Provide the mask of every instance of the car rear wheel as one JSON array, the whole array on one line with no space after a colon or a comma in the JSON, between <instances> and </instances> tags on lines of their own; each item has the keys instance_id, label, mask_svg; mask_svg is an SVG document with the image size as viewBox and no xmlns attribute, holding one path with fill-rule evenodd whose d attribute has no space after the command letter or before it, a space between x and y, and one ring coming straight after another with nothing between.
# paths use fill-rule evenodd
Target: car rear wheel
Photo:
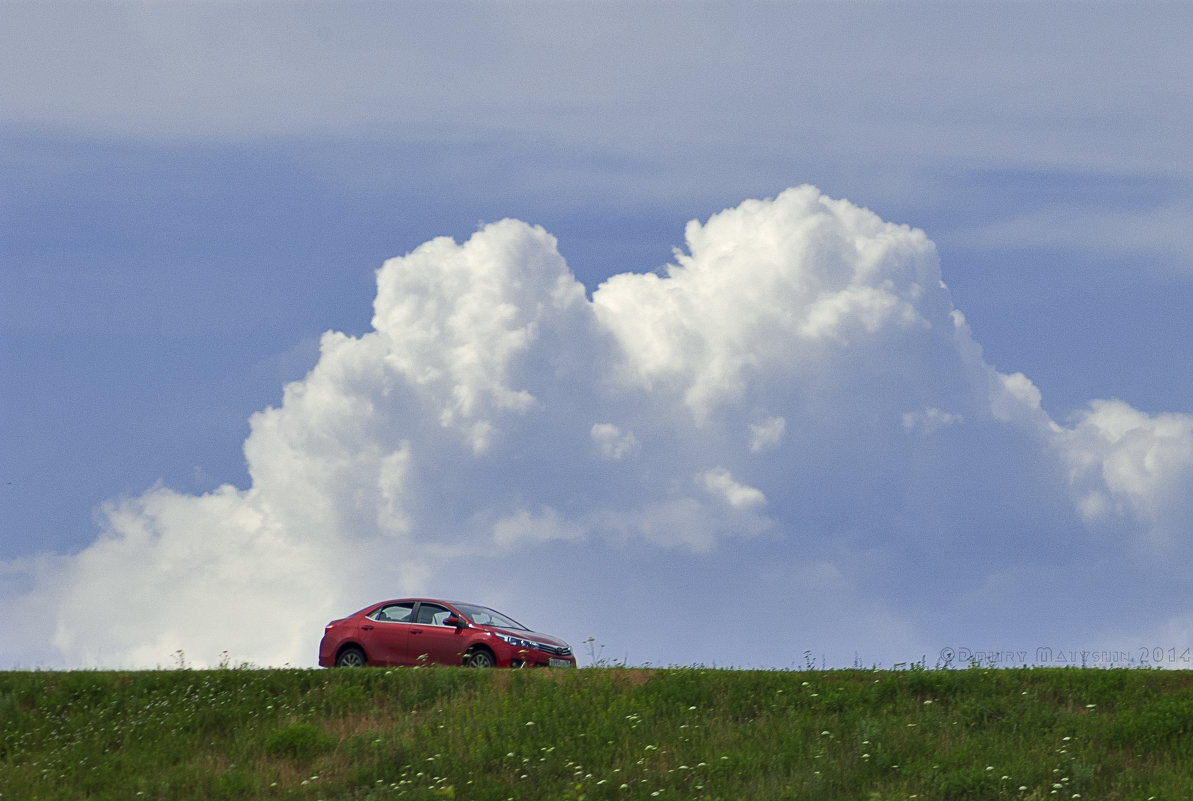
<instances>
[{"instance_id":1,"label":"car rear wheel","mask_svg":"<svg viewBox=\"0 0 1193 801\"><path fill-rule=\"evenodd\" d=\"M364 652L358 647L353 646L344 649L338 655L335 661L335 666L340 667L362 667L366 666L367 662Z\"/></svg>"},{"instance_id":2,"label":"car rear wheel","mask_svg":"<svg viewBox=\"0 0 1193 801\"><path fill-rule=\"evenodd\" d=\"M468 667L485 668L491 668L495 666L495 659L492 653L484 648L476 648L468 653L465 658L464 664Z\"/></svg>"}]
</instances>

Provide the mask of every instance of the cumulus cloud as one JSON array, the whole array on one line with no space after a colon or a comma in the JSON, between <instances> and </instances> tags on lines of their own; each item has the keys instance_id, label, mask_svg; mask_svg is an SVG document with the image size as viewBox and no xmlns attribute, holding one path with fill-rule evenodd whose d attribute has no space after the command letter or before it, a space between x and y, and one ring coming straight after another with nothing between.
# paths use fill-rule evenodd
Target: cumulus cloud
<instances>
[{"instance_id":1,"label":"cumulus cloud","mask_svg":"<svg viewBox=\"0 0 1193 801\"><path fill-rule=\"evenodd\" d=\"M700 474L697 478L699 482L709 494L720 498L733 507L739 509L747 509L760 507L765 505L766 501L765 495L755 488L743 485L736 481L727 469L718 467Z\"/></svg>"},{"instance_id":2,"label":"cumulus cloud","mask_svg":"<svg viewBox=\"0 0 1193 801\"><path fill-rule=\"evenodd\" d=\"M1075 416L1073 426L1058 432L1058 443L1070 467L1072 482L1082 516L1092 524L1105 523L1125 517L1154 541L1170 544L1187 534L1193 505L1188 498L1193 484L1193 415L1181 414L1148 415L1118 400L1096 400Z\"/></svg>"},{"instance_id":3,"label":"cumulus cloud","mask_svg":"<svg viewBox=\"0 0 1193 801\"><path fill-rule=\"evenodd\" d=\"M631 455L639 449L639 442L632 432L624 432L615 425L606 423L597 423L592 426L591 437L601 456L607 459L618 460Z\"/></svg>"},{"instance_id":4,"label":"cumulus cloud","mask_svg":"<svg viewBox=\"0 0 1193 801\"><path fill-rule=\"evenodd\" d=\"M751 201L717 215L704 224L692 220L686 227L687 253L677 251L665 278L653 273L618 275L606 281L592 297L596 317L621 343L629 377L645 388L682 387L685 404L698 419L718 405L740 401L754 376L781 375L816 363L852 345L862 352L883 333L896 339L929 329L930 321L922 315L939 313L947 299L928 296L941 290L935 250L922 231L882 222L876 215L847 203L825 198L809 187L789 191L773 202Z\"/></svg>"},{"instance_id":5,"label":"cumulus cloud","mask_svg":"<svg viewBox=\"0 0 1193 801\"><path fill-rule=\"evenodd\" d=\"M1114 610L1090 599L1089 566L1104 572L1128 551L1143 570L1184 547L1193 485L1193 415L1148 415L1119 402L1098 401L1064 425L1049 418L1030 379L989 367L942 281L936 250L925 234L804 186L687 224L684 247L663 273L617 274L587 296L544 229L511 219L486 225L463 244L441 237L380 266L371 332L356 337L327 331L314 369L286 387L281 405L254 414L244 450L252 485L193 496L160 486L104 505L96 542L79 553L5 565L2 610L9 618L38 610L50 634L21 629L10 660L47 664L153 666L182 651L194 662L312 663L323 623L375 599L422 592L486 601L575 640L608 629L642 660L718 662L705 649L731 649L738 663L793 664L819 643L851 654L871 644L874 659L912 658L957 630L1002 635L1029 619L1039 637L1054 632L1062 611ZM741 627L733 597L757 612L754 628L783 622L785 637L762 637ZM721 623L733 635L710 645L698 633ZM1047 615L1027 615L1031 604L1049 605Z\"/></svg>"}]
</instances>

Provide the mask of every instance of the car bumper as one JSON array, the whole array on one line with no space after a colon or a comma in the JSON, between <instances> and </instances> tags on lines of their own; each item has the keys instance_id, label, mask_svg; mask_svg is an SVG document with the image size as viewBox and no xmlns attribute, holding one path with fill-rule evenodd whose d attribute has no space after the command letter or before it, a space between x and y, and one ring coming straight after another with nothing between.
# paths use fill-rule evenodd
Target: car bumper
<instances>
[{"instance_id":1,"label":"car bumper","mask_svg":"<svg viewBox=\"0 0 1193 801\"><path fill-rule=\"evenodd\" d=\"M576 661L573 655L558 655L536 650L508 647L500 650L495 656L499 667L520 668L549 667L576 667Z\"/></svg>"},{"instance_id":2,"label":"car bumper","mask_svg":"<svg viewBox=\"0 0 1193 801\"><path fill-rule=\"evenodd\" d=\"M318 664L322 667L331 667L334 665L335 653L335 644L327 642L326 637L320 644L318 658Z\"/></svg>"}]
</instances>

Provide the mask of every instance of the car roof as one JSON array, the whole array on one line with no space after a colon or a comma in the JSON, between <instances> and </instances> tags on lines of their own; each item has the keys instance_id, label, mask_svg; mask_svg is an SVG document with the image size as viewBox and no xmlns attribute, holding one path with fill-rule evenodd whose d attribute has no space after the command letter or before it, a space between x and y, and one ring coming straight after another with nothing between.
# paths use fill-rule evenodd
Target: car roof
<instances>
[{"instance_id":1,"label":"car roof","mask_svg":"<svg viewBox=\"0 0 1193 801\"><path fill-rule=\"evenodd\" d=\"M426 597L407 597L391 599L371 604L360 611L366 611L389 604L419 602L426 602L431 603L444 604L455 607L464 606L471 606L496 610L486 605L473 602L463 602L454 600Z\"/></svg>"}]
</instances>

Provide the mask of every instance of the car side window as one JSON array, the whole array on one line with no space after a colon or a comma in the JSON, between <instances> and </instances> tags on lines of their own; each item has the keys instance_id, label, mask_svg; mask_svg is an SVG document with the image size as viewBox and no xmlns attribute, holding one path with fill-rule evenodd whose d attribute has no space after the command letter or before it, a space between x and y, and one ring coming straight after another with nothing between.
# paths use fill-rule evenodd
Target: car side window
<instances>
[{"instance_id":1,"label":"car side window","mask_svg":"<svg viewBox=\"0 0 1193 801\"><path fill-rule=\"evenodd\" d=\"M419 607L416 622L420 624L441 626L446 624L444 621L453 613L450 610L440 605L427 603L421 603Z\"/></svg>"},{"instance_id":2,"label":"car side window","mask_svg":"<svg viewBox=\"0 0 1193 801\"><path fill-rule=\"evenodd\" d=\"M400 603L387 605L368 616L378 622L403 622L410 623L414 605L413 603Z\"/></svg>"}]
</instances>

